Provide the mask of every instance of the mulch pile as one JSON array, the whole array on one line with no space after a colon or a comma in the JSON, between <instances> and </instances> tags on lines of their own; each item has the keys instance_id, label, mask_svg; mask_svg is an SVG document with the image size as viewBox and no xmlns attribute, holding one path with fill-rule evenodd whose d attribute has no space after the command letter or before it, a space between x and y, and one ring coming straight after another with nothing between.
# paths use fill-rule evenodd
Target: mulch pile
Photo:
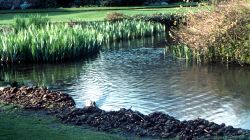
<instances>
[{"instance_id":1,"label":"mulch pile","mask_svg":"<svg viewBox=\"0 0 250 140\"><path fill-rule=\"evenodd\" d=\"M75 103L73 99L68 94L64 94L60 92L49 91L49 90L42 88L35 88L23 87L19 88L13 87L9 87L7 88L2 89L4 90L0 90L0 101L11 104L19 105L25 108L36 109L56 109L69 108L73 108L75 107Z\"/></svg>"},{"instance_id":2,"label":"mulch pile","mask_svg":"<svg viewBox=\"0 0 250 140\"><path fill-rule=\"evenodd\" d=\"M128 109L123 108L118 111L110 111L108 112L100 109L94 105L82 108L76 108L74 100L68 94L64 94L60 92L50 91L46 89L42 88L33 88L23 87L19 88L11 87L0 90L0 100L1 102L13 104L22 106L26 109L33 109L35 110L42 109L46 110L49 115L54 115L63 123L77 125L87 125L92 126L98 129L98 130L111 132L114 130L120 130L125 133L140 136L145 136L163 138L176 138L185 139L210 138L214 136L225 136L229 137L234 136L239 136L246 139L250 138L250 131L238 128L234 128L231 126L225 126L225 124L220 125L203 119L198 119L187 121L181 121L174 118L166 114L159 112L155 112L151 114L147 115L142 114L139 112Z\"/></svg>"}]
</instances>

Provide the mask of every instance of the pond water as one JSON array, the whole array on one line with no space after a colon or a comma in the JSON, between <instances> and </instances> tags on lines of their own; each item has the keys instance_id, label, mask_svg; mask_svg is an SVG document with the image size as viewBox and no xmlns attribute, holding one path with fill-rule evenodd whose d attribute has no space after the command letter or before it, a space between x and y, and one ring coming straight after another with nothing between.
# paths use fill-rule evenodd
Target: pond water
<instances>
[{"instance_id":1,"label":"pond water","mask_svg":"<svg viewBox=\"0 0 250 140\"><path fill-rule=\"evenodd\" d=\"M7 85L9 81L16 81L30 86L34 85L45 86L55 90L59 90L72 95L78 107L83 107L87 98L95 101L100 108L106 110L117 110L120 108L131 108L146 114L156 111L161 111L169 114L181 120L188 120L198 118L202 118L219 123L225 123L232 126L250 129L250 67L227 67L224 65L196 65L188 64L183 61L174 59L166 53L164 40L162 36L156 36L156 37L127 42L122 42L111 45L102 50L99 55L92 59L69 63L59 64L27 65L5 66L0 69L0 86Z\"/></svg>"}]
</instances>

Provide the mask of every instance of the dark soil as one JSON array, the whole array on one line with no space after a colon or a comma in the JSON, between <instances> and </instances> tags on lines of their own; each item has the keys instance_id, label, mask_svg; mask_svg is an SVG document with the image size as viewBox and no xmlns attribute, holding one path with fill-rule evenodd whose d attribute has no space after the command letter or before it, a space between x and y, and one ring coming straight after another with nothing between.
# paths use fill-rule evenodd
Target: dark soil
<instances>
[{"instance_id":1,"label":"dark soil","mask_svg":"<svg viewBox=\"0 0 250 140\"><path fill-rule=\"evenodd\" d=\"M120 130L128 134L131 134L143 137L144 136L163 138L173 138L177 137L181 139L195 139L199 138L224 137L239 136L246 139L250 138L250 131L238 128L234 128L231 126L227 126L224 124L220 125L203 119L198 119L187 121L181 121L174 118L166 114L159 112L155 112L151 114L147 115L142 114L139 112L128 109L121 109L118 111L111 111L107 112L102 110L95 106L91 106L82 108L75 108L75 104L72 98L67 94L63 94L59 92L53 92L46 89L38 88L32 88L23 87L19 88L6 88L0 91L0 101L7 103L10 103L23 106L24 108L35 109L44 109L48 111L48 114L54 115L63 123L77 125L87 125L92 126L98 129L98 130L111 132L114 130Z\"/></svg>"}]
</instances>

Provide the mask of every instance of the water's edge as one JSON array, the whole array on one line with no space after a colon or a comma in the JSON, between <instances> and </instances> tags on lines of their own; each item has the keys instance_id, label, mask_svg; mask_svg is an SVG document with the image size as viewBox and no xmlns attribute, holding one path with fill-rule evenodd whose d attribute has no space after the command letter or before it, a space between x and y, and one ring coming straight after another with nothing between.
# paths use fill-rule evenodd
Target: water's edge
<instances>
[{"instance_id":1,"label":"water's edge","mask_svg":"<svg viewBox=\"0 0 250 140\"><path fill-rule=\"evenodd\" d=\"M108 132L113 131L117 129L126 133L141 137L142 136L156 137L167 138L173 138L177 137L181 139L188 139L205 137L208 138L212 137L239 136L245 138L250 138L250 131L238 128L234 128L231 126L227 126L224 124L219 125L215 123L202 119L198 119L187 121L181 121L174 118L166 114L159 112L155 112L148 115L144 115L139 112L128 109L121 109L118 111L111 111L107 112L98 108L95 103L90 101L89 106L85 106L84 108L76 108L74 101L68 94L63 94L59 92L52 91L42 88L21 87L19 88L14 87L12 88L3 88L0 92L0 101L4 103L19 105L25 109L34 110L45 110L49 114L56 117L63 123L77 125L86 125L94 127L99 130Z\"/></svg>"},{"instance_id":2,"label":"water's edge","mask_svg":"<svg viewBox=\"0 0 250 140\"><path fill-rule=\"evenodd\" d=\"M249 90L250 82L250 68L246 67L226 66L218 64L202 65L188 64L181 60L174 59L165 52L166 49L164 37L158 36L151 38L144 38L139 40L116 42L103 49L98 56L89 60L80 60L76 62L70 62L58 64L40 64L24 65L26 64L14 65L0 66L0 87L17 82L19 85L46 87L50 89L67 93L74 99L77 107L82 108L86 100L90 99L96 102L99 108L107 111L118 110L121 108L131 108L145 114L149 114L156 111L160 111L170 115L182 121L185 120L202 118L218 124L225 123L232 126L246 129L250 129L250 94Z\"/></svg>"}]
</instances>

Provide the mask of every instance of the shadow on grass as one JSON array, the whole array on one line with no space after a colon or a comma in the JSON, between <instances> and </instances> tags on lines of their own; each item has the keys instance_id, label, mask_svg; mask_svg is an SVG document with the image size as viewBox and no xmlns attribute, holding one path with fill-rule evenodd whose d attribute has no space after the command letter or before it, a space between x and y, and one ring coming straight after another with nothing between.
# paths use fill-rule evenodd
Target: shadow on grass
<instances>
[{"instance_id":1,"label":"shadow on grass","mask_svg":"<svg viewBox=\"0 0 250 140\"><path fill-rule=\"evenodd\" d=\"M99 132L90 128L86 128L77 126L67 125L59 123L56 119L50 116L32 111L23 111L16 107L8 105L0 104L0 140L10 140L14 139L23 140L34 140L32 139L41 140L93 140L97 139L108 140L122 140L129 139L124 136L112 134L108 134L103 132Z\"/></svg>"}]
</instances>

